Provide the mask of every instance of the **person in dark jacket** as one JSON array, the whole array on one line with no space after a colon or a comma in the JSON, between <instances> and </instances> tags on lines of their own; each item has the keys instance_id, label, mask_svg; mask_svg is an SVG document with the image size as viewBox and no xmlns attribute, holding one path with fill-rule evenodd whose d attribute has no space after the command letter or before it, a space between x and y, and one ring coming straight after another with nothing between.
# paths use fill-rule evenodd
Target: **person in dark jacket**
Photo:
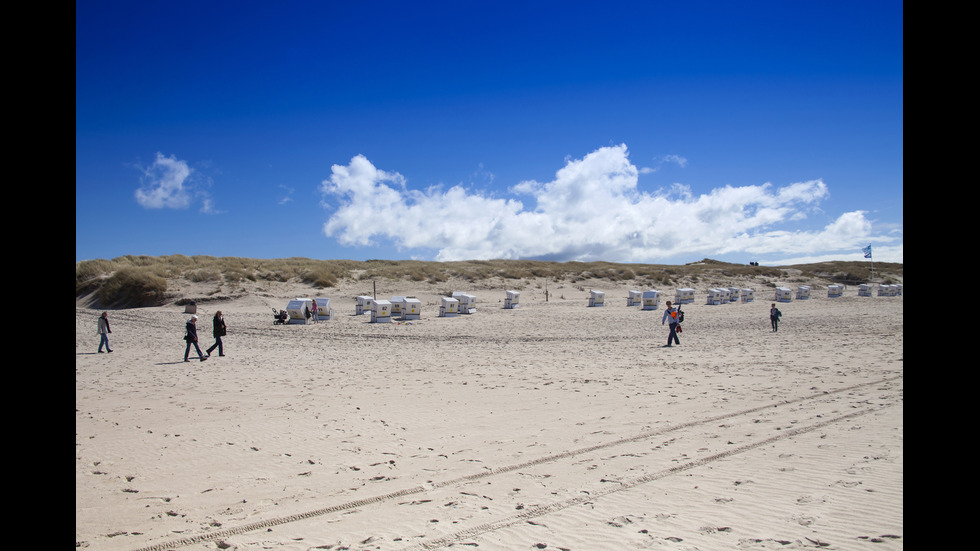
<instances>
[{"instance_id":1,"label":"person in dark jacket","mask_svg":"<svg viewBox=\"0 0 980 551\"><path fill-rule=\"evenodd\" d=\"M770 317L772 332L777 332L778 328L778 323L781 316L780 310L776 307L775 303L772 303L770 311Z\"/></svg>"},{"instance_id":2,"label":"person in dark jacket","mask_svg":"<svg viewBox=\"0 0 980 551\"><path fill-rule=\"evenodd\" d=\"M221 337L226 336L226 326L221 311L217 311L213 319L213 335L216 340L216 342L209 348L206 351L209 357L213 349L217 348L219 352L219 356L223 357L223 345Z\"/></svg>"},{"instance_id":3,"label":"person in dark jacket","mask_svg":"<svg viewBox=\"0 0 980 551\"><path fill-rule=\"evenodd\" d=\"M186 331L184 339L187 343L185 350L184 362L187 362L191 346L193 345L197 352L201 362L205 361L207 358L201 351L198 345L198 340L196 324L198 317L193 314L186 324Z\"/></svg>"},{"instance_id":4,"label":"person in dark jacket","mask_svg":"<svg viewBox=\"0 0 980 551\"><path fill-rule=\"evenodd\" d=\"M102 348L105 346L107 352L112 353L111 347L110 349L107 335L111 332L107 315L107 312L104 311L98 319L98 333L100 336L100 343L98 349L98 354L103 352Z\"/></svg>"}]
</instances>

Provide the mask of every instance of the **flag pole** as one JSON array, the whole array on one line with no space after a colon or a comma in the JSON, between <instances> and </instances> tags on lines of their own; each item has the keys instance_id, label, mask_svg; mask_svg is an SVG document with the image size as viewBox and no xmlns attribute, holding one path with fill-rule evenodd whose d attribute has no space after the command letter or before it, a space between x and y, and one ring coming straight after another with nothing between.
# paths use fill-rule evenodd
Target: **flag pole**
<instances>
[{"instance_id":1,"label":"flag pole","mask_svg":"<svg viewBox=\"0 0 980 551\"><path fill-rule=\"evenodd\" d=\"M869 258L871 262L871 272L872 284L874 281L874 265L873 256L871 252L870 251L870 244L869 247Z\"/></svg>"},{"instance_id":2,"label":"flag pole","mask_svg":"<svg viewBox=\"0 0 980 551\"><path fill-rule=\"evenodd\" d=\"M870 244L865 248L861 250L865 253L865 258L871 259L871 283L874 284L874 270L873 261L872 248Z\"/></svg>"}]
</instances>

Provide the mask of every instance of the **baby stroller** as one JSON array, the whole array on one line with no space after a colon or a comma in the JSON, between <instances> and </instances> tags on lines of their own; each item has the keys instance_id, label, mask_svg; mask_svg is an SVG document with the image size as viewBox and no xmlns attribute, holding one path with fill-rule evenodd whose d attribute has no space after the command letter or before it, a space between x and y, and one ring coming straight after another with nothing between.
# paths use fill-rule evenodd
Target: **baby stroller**
<instances>
[{"instance_id":1,"label":"baby stroller","mask_svg":"<svg viewBox=\"0 0 980 551\"><path fill-rule=\"evenodd\" d=\"M289 317L288 313L285 309L281 310L276 310L278 309L273 308L274 318L274 325L284 324L288 321Z\"/></svg>"}]
</instances>

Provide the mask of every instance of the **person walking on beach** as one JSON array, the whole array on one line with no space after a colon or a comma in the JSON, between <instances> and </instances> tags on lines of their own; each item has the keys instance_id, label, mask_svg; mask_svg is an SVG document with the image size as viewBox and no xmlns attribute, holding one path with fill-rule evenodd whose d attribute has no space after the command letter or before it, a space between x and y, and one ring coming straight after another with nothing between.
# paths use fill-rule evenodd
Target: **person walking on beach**
<instances>
[{"instance_id":1,"label":"person walking on beach","mask_svg":"<svg viewBox=\"0 0 980 551\"><path fill-rule=\"evenodd\" d=\"M316 299L312 299L312 310L311 314L312 314L313 323L316 324L318 323L318 305Z\"/></svg>"},{"instance_id":2,"label":"person walking on beach","mask_svg":"<svg viewBox=\"0 0 980 551\"><path fill-rule=\"evenodd\" d=\"M219 309L216 313L213 319L213 335L216 341L211 347L206 350L208 357L214 349L217 348L219 352L219 356L223 357L223 345L221 337L226 336L226 326L221 312Z\"/></svg>"},{"instance_id":3,"label":"person walking on beach","mask_svg":"<svg viewBox=\"0 0 980 551\"><path fill-rule=\"evenodd\" d=\"M110 349L107 335L111 332L106 311L104 311L98 319L98 333L100 336L100 343L98 349L98 353L103 353L102 347L105 346L107 352L112 353L111 347Z\"/></svg>"},{"instance_id":4,"label":"person walking on beach","mask_svg":"<svg viewBox=\"0 0 980 551\"><path fill-rule=\"evenodd\" d=\"M662 320L662 325L669 320L669 327L670 331L667 342L666 347L671 347L673 341L678 345L680 344L679 339L676 333L679 326L679 310L672 307L671 302L667 300L666 307Z\"/></svg>"},{"instance_id":5,"label":"person walking on beach","mask_svg":"<svg viewBox=\"0 0 980 551\"><path fill-rule=\"evenodd\" d=\"M185 350L184 362L187 362L191 346L193 345L198 354L201 362L205 361L207 358L201 351L198 345L198 340L196 324L198 316L192 315L190 319L186 322L186 331L184 339L187 343Z\"/></svg>"},{"instance_id":6,"label":"person walking on beach","mask_svg":"<svg viewBox=\"0 0 980 551\"><path fill-rule=\"evenodd\" d=\"M778 328L778 323L781 316L781 313L774 303L772 302L770 312L771 332L777 332Z\"/></svg>"}]
</instances>

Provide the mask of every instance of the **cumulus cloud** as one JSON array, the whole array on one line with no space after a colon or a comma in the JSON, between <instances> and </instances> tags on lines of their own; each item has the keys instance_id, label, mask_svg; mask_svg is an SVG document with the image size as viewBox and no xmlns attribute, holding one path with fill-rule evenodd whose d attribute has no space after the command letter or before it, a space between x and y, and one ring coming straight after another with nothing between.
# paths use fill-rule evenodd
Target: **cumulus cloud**
<instances>
[{"instance_id":1,"label":"cumulus cloud","mask_svg":"<svg viewBox=\"0 0 980 551\"><path fill-rule=\"evenodd\" d=\"M821 179L794 183L781 187L765 184L739 187L725 186L697 195L680 183L651 193L638 188L639 171L629 160L626 145L601 148L579 159L569 159L550 182L522 181L508 190L510 197L498 197L459 186L411 190L403 175L378 169L363 154L353 158L348 165L333 165L331 177L321 183L322 203L333 212L323 227L324 234L350 246L366 246L384 243L411 250L435 249L435 260L538 258L552 260L603 260L623 262L656 262L682 255L721 255L734 252L807 255L819 251L846 249L868 240L872 228L863 211L846 213L816 232L791 229L791 221L806 218L830 192Z\"/></svg>"},{"instance_id":2,"label":"cumulus cloud","mask_svg":"<svg viewBox=\"0 0 980 551\"><path fill-rule=\"evenodd\" d=\"M140 188L136 190L135 195L137 201L141 206L152 209L169 208L186 208L190 203L191 197L184 185L191 173L191 170L186 162L179 160L174 156L167 157L158 152L155 161L143 171Z\"/></svg>"},{"instance_id":3,"label":"cumulus cloud","mask_svg":"<svg viewBox=\"0 0 980 551\"><path fill-rule=\"evenodd\" d=\"M149 167L141 168L140 186L135 193L136 202L145 208L152 209L187 209L196 198L201 200L200 212L207 214L217 214L221 212L215 209L213 198L205 188L210 186L210 178L197 178L197 186L190 184L195 173L186 161L178 160L174 154L168 157L158 152L153 163Z\"/></svg>"}]
</instances>

